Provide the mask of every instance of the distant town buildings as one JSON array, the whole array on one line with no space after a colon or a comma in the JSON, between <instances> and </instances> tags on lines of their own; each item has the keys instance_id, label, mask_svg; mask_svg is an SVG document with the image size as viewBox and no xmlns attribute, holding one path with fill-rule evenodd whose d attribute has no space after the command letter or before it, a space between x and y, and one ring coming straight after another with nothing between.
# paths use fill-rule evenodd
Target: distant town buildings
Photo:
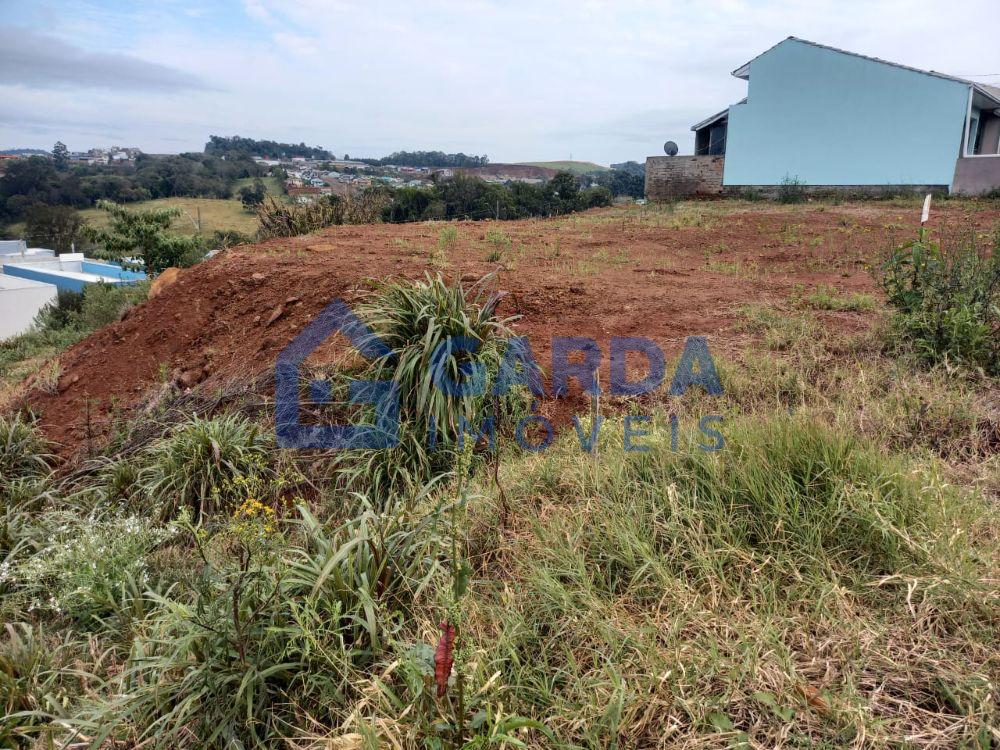
<instances>
[{"instance_id":1,"label":"distant town buildings","mask_svg":"<svg viewBox=\"0 0 1000 750\"><path fill-rule=\"evenodd\" d=\"M134 162L142 152L138 147L125 147L113 146L109 148L92 148L85 152L70 152L69 157L71 162L95 165L120 164Z\"/></svg>"}]
</instances>

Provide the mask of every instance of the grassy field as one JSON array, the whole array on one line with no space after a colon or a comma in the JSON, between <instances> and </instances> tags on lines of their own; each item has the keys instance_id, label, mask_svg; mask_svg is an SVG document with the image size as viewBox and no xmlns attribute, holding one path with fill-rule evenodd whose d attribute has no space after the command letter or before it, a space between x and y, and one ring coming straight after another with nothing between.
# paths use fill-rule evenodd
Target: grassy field
<instances>
[{"instance_id":1,"label":"grassy field","mask_svg":"<svg viewBox=\"0 0 1000 750\"><path fill-rule=\"evenodd\" d=\"M552 169L571 172L575 174L584 174L596 171L609 171L609 168L592 162L582 161L566 161L554 161L532 162L520 163L525 165Z\"/></svg>"},{"instance_id":2,"label":"grassy field","mask_svg":"<svg viewBox=\"0 0 1000 750\"><path fill-rule=\"evenodd\" d=\"M180 235L189 235L198 233L198 221L200 220L202 233L209 233L219 230L234 230L246 233L253 233L257 227L256 215L247 212L238 199L184 198L166 198L127 204L130 210L147 210L171 207L179 208L183 214L174 221L171 231ZM82 217L95 226L102 227L107 225L108 213L96 208L80 211Z\"/></svg>"},{"instance_id":3,"label":"grassy field","mask_svg":"<svg viewBox=\"0 0 1000 750\"><path fill-rule=\"evenodd\" d=\"M235 230L251 235L258 227L256 216L246 211L238 198L238 188L253 183L253 178L247 178L238 182L234 189L234 198L228 199L198 198L168 198L127 204L129 208L136 210L176 207L182 211L182 215L175 220L172 230L175 234L188 235L197 233L199 218L202 232L208 234L218 230ZM107 225L107 214L99 209L93 208L81 211L81 216L94 225L100 227ZM281 186L277 178L267 177L262 179L271 195L282 197Z\"/></svg>"}]
</instances>

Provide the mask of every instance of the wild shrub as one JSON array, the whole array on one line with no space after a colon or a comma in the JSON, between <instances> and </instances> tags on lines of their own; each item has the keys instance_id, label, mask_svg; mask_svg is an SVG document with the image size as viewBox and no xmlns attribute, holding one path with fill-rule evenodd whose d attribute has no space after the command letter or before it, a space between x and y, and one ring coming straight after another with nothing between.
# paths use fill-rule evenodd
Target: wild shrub
<instances>
[{"instance_id":1,"label":"wild shrub","mask_svg":"<svg viewBox=\"0 0 1000 750\"><path fill-rule=\"evenodd\" d=\"M301 543L288 546L268 515L250 505L233 512L230 523L208 538L192 527L199 551L190 578L194 598L188 603L156 596L160 608L146 621L115 691L78 722L96 747L108 737L133 736L155 748L276 747L282 738L301 737L291 718L334 726L356 691L357 675L390 647L414 598L436 570L437 544L434 516L422 519L376 514L369 510L329 532L303 508L300 520L288 529Z\"/></svg>"},{"instance_id":2,"label":"wild shrub","mask_svg":"<svg viewBox=\"0 0 1000 750\"><path fill-rule=\"evenodd\" d=\"M777 199L779 203L786 204L797 204L805 201L805 182L797 176L786 175L780 180L777 191Z\"/></svg>"},{"instance_id":3,"label":"wild shrub","mask_svg":"<svg viewBox=\"0 0 1000 750\"><path fill-rule=\"evenodd\" d=\"M181 215L181 210L176 207L146 210L133 210L108 200L99 200L96 206L109 214L108 227L99 229L89 226L84 228L84 236L99 247L94 251L97 257L113 260L128 265L137 265L150 274L158 274L170 267L192 265L203 259L205 250L203 239L200 235L186 236L169 233L173 221Z\"/></svg>"},{"instance_id":4,"label":"wild shrub","mask_svg":"<svg viewBox=\"0 0 1000 750\"><path fill-rule=\"evenodd\" d=\"M0 584L16 588L28 611L41 610L87 624L115 613L121 601L123 585L128 593L138 596L151 587L151 572L146 560L149 553L175 536L177 530L146 518L132 516L101 521L73 516L62 522L50 511L46 538L31 554L11 564L9 560L0 573Z\"/></svg>"},{"instance_id":5,"label":"wild shrub","mask_svg":"<svg viewBox=\"0 0 1000 750\"><path fill-rule=\"evenodd\" d=\"M236 499L233 489L236 478L256 479L273 475L267 460L273 442L271 434L241 415L230 414L207 419L194 417L178 426L167 436L151 445L146 452L142 481L145 493L159 504L163 518L172 518L183 508L190 508L197 520L206 514L229 510Z\"/></svg>"},{"instance_id":6,"label":"wild shrub","mask_svg":"<svg viewBox=\"0 0 1000 750\"><path fill-rule=\"evenodd\" d=\"M895 311L893 319L894 339L911 347L919 359L929 364L949 362L981 369L991 376L1000 375L1000 233L996 238L992 254L981 253L971 241L946 252L922 230L917 238L893 250L880 267L878 279Z\"/></svg>"},{"instance_id":7,"label":"wild shrub","mask_svg":"<svg viewBox=\"0 0 1000 750\"><path fill-rule=\"evenodd\" d=\"M40 478L49 472L51 456L48 452L48 444L33 423L27 421L19 415L9 416L0 415L0 493L6 484L22 479Z\"/></svg>"},{"instance_id":8,"label":"wild shrub","mask_svg":"<svg viewBox=\"0 0 1000 750\"><path fill-rule=\"evenodd\" d=\"M498 371L511 321L498 318L496 312L497 298L482 291L469 295L459 282L450 285L439 275L417 282L386 283L358 307L359 314L390 353L370 363L364 379L393 381L399 389L400 444L388 450L362 453L347 470L349 476L373 496L383 500L396 491L412 492L452 466L457 445L477 439L467 432L478 430L491 414L499 420L515 408L516 395L506 395L499 400L500 414L494 415L491 386ZM450 395L434 380L444 376L455 382L466 380L475 367L482 379L481 387ZM475 347L475 352L463 351L458 342L463 339ZM428 437L433 432L435 449L428 448Z\"/></svg>"},{"instance_id":9,"label":"wild shrub","mask_svg":"<svg viewBox=\"0 0 1000 750\"><path fill-rule=\"evenodd\" d=\"M78 318L78 324L84 331L92 331L118 321L127 310L145 301L148 294L149 283L141 283L125 285L112 285L100 283L88 285L83 294L82 303Z\"/></svg>"},{"instance_id":10,"label":"wild shrub","mask_svg":"<svg viewBox=\"0 0 1000 750\"><path fill-rule=\"evenodd\" d=\"M374 223L378 222L389 199L381 190L369 189L356 196L324 196L312 203L295 205L284 204L273 197L268 197L256 208L259 223L258 238L263 239L303 235L332 225Z\"/></svg>"},{"instance_id":11,"label":"wild shrub","mask_svg":"<svg viewBox=\"0 0 1000 750\"><path fill-rule=\"evenodd\" d=\"M146 283L116 286L100 284L89 285L83 293L60 291L56 301L39 311L29 331L0 342L0 379L21 380L35 372L32 361L45 357L52 357L98 328L118 320L127 309L145 300L148 288Z\"/></svg>"}]
</instances>

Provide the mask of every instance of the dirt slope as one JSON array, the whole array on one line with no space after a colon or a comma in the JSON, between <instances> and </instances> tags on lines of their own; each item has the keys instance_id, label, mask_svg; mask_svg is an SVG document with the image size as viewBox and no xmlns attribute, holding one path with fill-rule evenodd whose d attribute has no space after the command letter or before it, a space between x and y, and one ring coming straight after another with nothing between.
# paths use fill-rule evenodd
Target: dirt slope
<instances>
[{"instance_id":1,"label":"dirt slope","mask_svg":"<svg viewBox=\"0 0 1000 750\"><path fill-rule=\"evenodd\" d=\"M447 275L475 279L499 267L486 259L497 250L504 255L496 286L510 293L503 302L504 313L523 315L516 328L529 336L539 361L547 368L551 335L593 336L606 352L610 335L654 338L669 355L677 353L686 335L706 334L717 357L752 344L734 325L739 305L750 302L786 303L792 291L828 283L844 291L875 291L866 266L895 238L912 236L920 208L875 204L817 207L716 203L685 204L675 211L606 209L558 219L457 224L458 240L445 249L446 264L431 265L432 249L439 245L442 223L335 227L315 235L236 248L181 274L177 282L118 322L98 332L63 354L59 394L29 390L26 403L39 414L44 429L67 457L80 449L87 430L88 400L92 431L126 412L167 379L211 384L229 377L267 371L283 347L333 298L355 299L369 279L390 276L417 278L439 266ZM1000 214L995 205L974 211L952 204L936 210L934 222L940 233L949 237L996 226ZM822 313L828 326L855 330L867 324L867 313Z\"/></svg>"}]
</instances>

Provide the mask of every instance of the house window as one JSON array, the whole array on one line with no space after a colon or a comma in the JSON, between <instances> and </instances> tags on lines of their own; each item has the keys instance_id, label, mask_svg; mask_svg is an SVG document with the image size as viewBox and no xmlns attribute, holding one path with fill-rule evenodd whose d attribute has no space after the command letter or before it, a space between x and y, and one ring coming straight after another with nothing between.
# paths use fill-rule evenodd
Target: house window
<instances>
[{"instance_id":1,"label":"house window","mask_svg":"<svg viewBox=\"0 0 1000 750\"><path fill-rule=\"evenodd\" d=\"M979 127L979 118L978 113L971 116L967 150L967 155L973 155L977 153L975 145L980 134Z\"/></svg>"}]
</instances>

